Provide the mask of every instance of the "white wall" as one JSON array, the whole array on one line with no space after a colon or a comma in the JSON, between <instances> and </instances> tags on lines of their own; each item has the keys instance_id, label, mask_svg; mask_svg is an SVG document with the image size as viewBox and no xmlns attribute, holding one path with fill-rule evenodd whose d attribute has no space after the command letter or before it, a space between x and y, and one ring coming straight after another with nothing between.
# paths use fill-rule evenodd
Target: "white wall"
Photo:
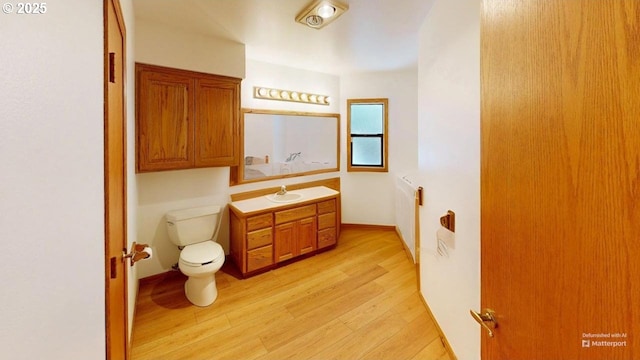
<instances>
[{"instance_id":1,"label":"white wall","mask_svg":"<svg viewBox=\"0 0 640 360\"><path fill-rule=\"evenodd\" d=\"M341 111L343 118L341 134L342 144L341 148L342 206L342 223L386 225L395 225L395 178L399 175L416 171L417 167L417 100L417 68L397 71L346 75L341 77ZM347 98L389 98L388 124L389 128L389 173L347 172L346 147Z\"/></svg>"},{"instance_id":2,"label":"white wall","mask_svg":"<svg viewBox=\"0 0 640 360\"><path fill-rule=\"evenodd\" d=\"M425 205L420 212L421 232L421 288L425 298L458 358L466 360L480 358L480 327L470 318L469 309L480 309L480 261L480 72L480 2L475 0L437 0L421 29L419 69L419 164L422 182L425 189ZM439 226L439 217L445 214L449 208L456 213L456 246L448 258L436 255L436 231Z\"/></svg>"},{"instance_id":3,"label":"white wall","mask_svg":"<svg viewBox=\"0 0 640 360\"><path fill-rule=\"evenodd\" d=\"M0 14L0 135L0 230L3 248L0 254L0 272L2 276L2 290L0 294L0 346L4 359L102 359L105 355L104 231L103 132L103 2L79 0L49 2L47 13L39 15Z\"/></svg>"},{"instance_id":4,"label":"white wall","mask_svg":"<svg viewBox=\"0 0 640 360\"><path fill-rule=\"evenodd\" d=\"M245 76L244 60L245 54L245 46L239 43L213 37L190 32L167 25L136 17L135 29L135 58L136 62L163 66L241 78Z\"/></svg>"},{"instance_id":5,"label":"white wall","mask_svg":"<svg viewBox=\"0 0 640 360\"><path fill-rule=\"evenodd\" d=\"M242 107L247 108L326 113L340 113L340 80L338 76L299 69L295 68L295 64L284 66L246 59L246 78L242 85ZM256 86L313 93L330 96L330 105L320 105L260 99L253 98L253 90Z\"/></svg>"}]
</instances>

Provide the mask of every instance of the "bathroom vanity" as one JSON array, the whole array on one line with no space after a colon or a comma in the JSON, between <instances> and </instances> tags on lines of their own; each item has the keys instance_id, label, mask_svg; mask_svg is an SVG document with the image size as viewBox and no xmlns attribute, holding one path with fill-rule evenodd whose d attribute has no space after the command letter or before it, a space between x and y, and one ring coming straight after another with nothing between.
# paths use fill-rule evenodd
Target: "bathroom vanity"
<instances>
[{"instance_id":1,"label":"bathroom vanity","mask_svg":"<svg viewBox=\"0 0 640 360\"><path fill-rule=\"evenodd\" d=\"M329 249L337 244L340 220L340 192L324 186L306 188L288 191L280 196L271 193L230 203L230 256L244 277L250 276L284 264L288 261L309 254L313 254L321 250Z\"/></svg>"}]
</instances>

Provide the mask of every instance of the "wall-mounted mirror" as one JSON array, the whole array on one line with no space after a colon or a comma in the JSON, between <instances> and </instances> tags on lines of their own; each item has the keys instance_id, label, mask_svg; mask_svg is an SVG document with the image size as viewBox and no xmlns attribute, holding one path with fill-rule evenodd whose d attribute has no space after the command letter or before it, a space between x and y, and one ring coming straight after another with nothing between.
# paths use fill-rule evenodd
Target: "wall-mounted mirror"
<instances>
[{"instance_id":1,"label":"wall-mounted mirror","mask_svg":"<svg viewBox=\"0 0 640 360\"><path fill-rule=\"evenodd\" d=\"M339 171L339 143L340 115L331 113L317 113L248 109L243 109L240 130L240 149L242 165L231 170L231 185L267 180L327 172Z\"/></svg>"}]
</instances>

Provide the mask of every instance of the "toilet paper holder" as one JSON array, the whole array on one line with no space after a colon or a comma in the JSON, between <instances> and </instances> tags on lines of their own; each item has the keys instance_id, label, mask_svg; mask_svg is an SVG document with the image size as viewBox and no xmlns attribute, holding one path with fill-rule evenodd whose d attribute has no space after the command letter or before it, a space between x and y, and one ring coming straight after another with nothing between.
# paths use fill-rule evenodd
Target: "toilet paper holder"
<instances>
[{"instance_id":1,"label":"toilet paper holder","mask_svg":"<svg viewBox=\"0 0 640 360\"><path fill-rule=\"evenodd\" d=\"M130 265L132 266L138 261L149 258L152 256L151 249L147 244L138 244L135 242L132 243L132 248L131 252L127 254L123 250L123 260L127 258L131 259Z\"/></svg>"},{"instance_id":2,"label":"toilet paper holder","mask_svg":"<svg viewBox=\"0 0 640 360\"><path fill-rule=\"evenodd\" d=\"M452 232L455 232L455 214L452 210L448 210L446 215L440 217L440 223L443 227Z\"/></svg>"}]
</instances>

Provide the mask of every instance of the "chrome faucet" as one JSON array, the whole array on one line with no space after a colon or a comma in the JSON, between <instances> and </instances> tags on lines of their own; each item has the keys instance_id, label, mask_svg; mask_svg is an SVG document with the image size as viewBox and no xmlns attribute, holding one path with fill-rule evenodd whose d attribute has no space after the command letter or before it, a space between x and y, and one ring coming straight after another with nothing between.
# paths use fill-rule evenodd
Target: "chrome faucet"
<instances>
[{"instance_id":1,"label":"chrome faucet","mask_svg":"<svg viewBox=\"0 0 640 360\"><path fill-rule=\"evenodd\" d=\"M285 162L290 162L296 159L296 158L301 156L301 152L296 152L298 153L290 153L290 154L285 160Z\"/></svg>"},{"instance_id":2,"label":"chrome faucet","mask_svg":"<svg viewBox=\"0 0 640 360\"><path fill-rule=\"evenodd\" d=\"M281 190L277 192L276 195L285 195L287 193L286 186L284 185L282 185L280 189Z\"/></svg>"}]
</instances>

